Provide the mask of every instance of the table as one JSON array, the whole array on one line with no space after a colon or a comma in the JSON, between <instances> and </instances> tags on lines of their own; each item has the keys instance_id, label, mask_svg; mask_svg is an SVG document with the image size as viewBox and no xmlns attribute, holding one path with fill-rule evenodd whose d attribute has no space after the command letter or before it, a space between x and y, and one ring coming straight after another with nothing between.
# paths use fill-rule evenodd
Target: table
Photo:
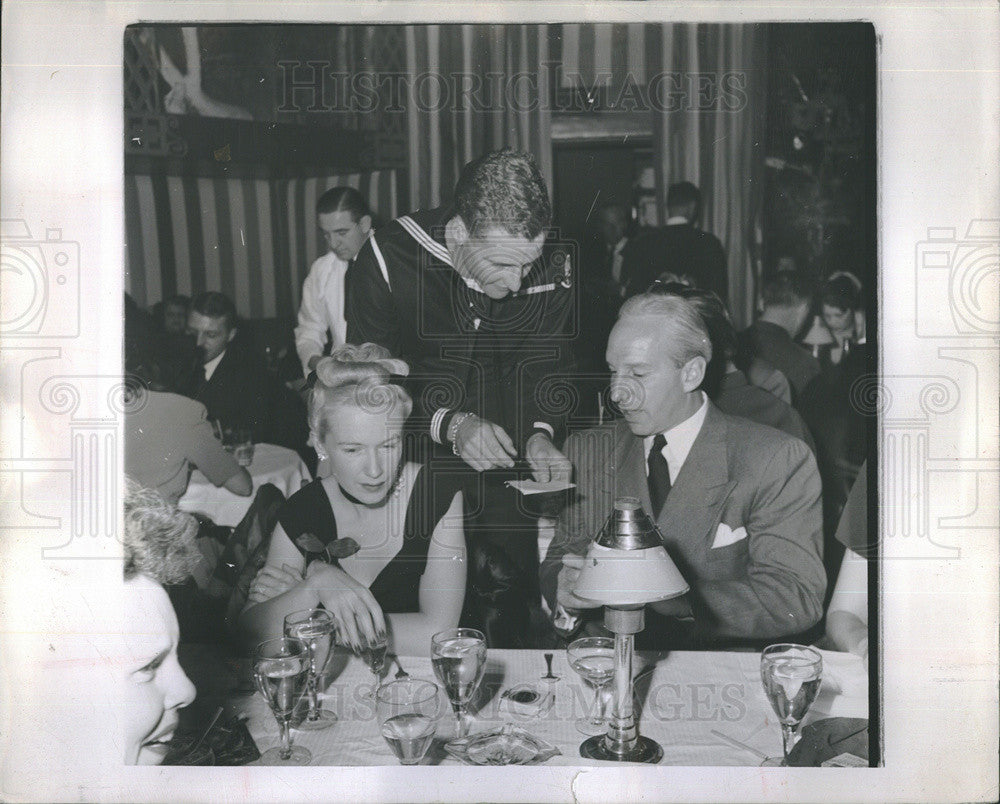
<instances>
[{"instance_id":1,"label":"table","mask_svg":"<svg viewBox=\"0 0 1000 804\"><path fill-rule=\"evenodd\" d=\"M761 687L758 652L674 652L636 654L634 673L655 664L652 673L635 683L640 706L639 732L658 741L665 751L660 764L696 766L755 766L761 763L760 757L713 734L713 730L744 743L772 758L782 756L780 728ZM554 652L555 698L552 708L540 717L512 716L500 704L502 691L519 683L538 682L545 669L542 650L491 650L470 733L487 730L506 722L513 722L559 748L562 754L547 761L548 765L617 765L579 757L579 746L586 736L577 731L575 722L593 703L593 690L570 668L564 652ZM373 702L367 697L374 680L366 666L354 656L343 654L334 659L336 676L323 697L326 708L333 709L342 720L323 731L292 730L294 741L312 751L314 765L366 766L399 764L378 731ZM804 723L826 716L868 718L868 675L859 657L852 654L824 651L824 684ZM249 730L262 751L278 742L278 725L259 694L226 697L226 707L235 715L247 715ZM429 657L400 657L400 664L414 677L434 679ZM458 766L459 762L438 750L428 763ZM454 717L441 720L438 735L452 736Z\"/></svg>"},{"instance_id":2,"label":"table","mask_svg":"<svg viewBox=\"0 0 1000 804\"><path fill-rule=\"evenodd\" d=\"M186 492L178 502L179 508L190 513L200 513L210 517L215 524L234 527L242 520L253 501L253 496L241 497L222 487L216 487L196 468L191 474ZM291 449L271 444L255 444L253 463L248 469L253 480L254 490L267 483L271 483L278 487L287 498L300 489L303 483L312 479L309 471L299 455Z\"/></svg>"}]
</instances>

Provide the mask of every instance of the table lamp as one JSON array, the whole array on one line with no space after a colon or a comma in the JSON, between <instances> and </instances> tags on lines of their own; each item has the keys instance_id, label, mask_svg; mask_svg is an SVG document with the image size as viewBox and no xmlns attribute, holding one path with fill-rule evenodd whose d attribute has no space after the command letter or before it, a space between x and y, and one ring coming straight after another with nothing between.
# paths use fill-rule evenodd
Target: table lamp
<instances>
[{"instance_id":1,"label":"table lamp","mask_svg":"<svg viewBox=\"0 0 1000 804\"><path fill-rule=\"evenodd\" d=\"M665 549L658 529L634 497L616 498L613 511L590 547L575 589L575 595L605 605L605 625L615 636L615 675L613 708L606 734L589 738L580 747L581 756L614 761L657 763L663 755L662 747L652 739L639 735L633 708L632 664L635 634L644 629L644 605L684 595L689 587Z\"/></svg>"}]
</instances>

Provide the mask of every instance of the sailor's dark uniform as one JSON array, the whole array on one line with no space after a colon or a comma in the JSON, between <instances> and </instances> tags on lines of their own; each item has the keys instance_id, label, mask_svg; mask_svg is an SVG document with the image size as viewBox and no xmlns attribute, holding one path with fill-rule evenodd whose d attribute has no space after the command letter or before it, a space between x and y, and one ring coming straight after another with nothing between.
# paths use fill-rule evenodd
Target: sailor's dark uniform
<instances>
[{"instance_id":1,"label":"sailor's dark uniform","mask_svg":"<svg viewBox=\"0 0 1000 804\"><path fill-rule=\"evenodd\" d=\"M363 246L347 276L347 338L350 343L377 342L410 365L411 376L406 382L415 403L410 422L443 446L452 414L469 411L505 428L523 458L525 441L535 432L544 432L558 445L562 440L572 372L572 342L576 308L573 254L562 245L547 243L516 294L495 301L455 271L445 244L445 226L455 213L448 207L406 215L379 229ZM514 561L505 573L514 576L516 596L537 599L537 535L535 519L518 510L520 497L502 485L513 473L493 470L478 477L480 494L472 493L466 503L467 512L476 514L465 526L470 548L470 591L496 597L489 580L476 573L477 551L494 551L491 558L479 556L479 564L497 559ZM493 643L518 640L501 636L498 628ZM439 456L451 453L439 448Z\"/></svg>"}]
</instances>

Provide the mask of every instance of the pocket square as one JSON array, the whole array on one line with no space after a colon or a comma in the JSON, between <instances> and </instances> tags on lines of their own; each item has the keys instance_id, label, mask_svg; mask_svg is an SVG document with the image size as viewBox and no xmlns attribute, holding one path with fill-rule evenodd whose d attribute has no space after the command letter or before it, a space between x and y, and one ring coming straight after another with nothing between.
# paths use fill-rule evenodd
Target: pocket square
<instances>
[{"instance_id":1,"label":"pocket square","mask_svg":"<svg viewBox=\"0 0 1000 804\"><path fill-rule=\"evenodd\" d=\"M731 529L727 524L721 523L718 528L712 545L712 549L722 548L735 543L747 537L747 533L745 527L741 526L735 529Z\"/></svg>"}]
</instances>

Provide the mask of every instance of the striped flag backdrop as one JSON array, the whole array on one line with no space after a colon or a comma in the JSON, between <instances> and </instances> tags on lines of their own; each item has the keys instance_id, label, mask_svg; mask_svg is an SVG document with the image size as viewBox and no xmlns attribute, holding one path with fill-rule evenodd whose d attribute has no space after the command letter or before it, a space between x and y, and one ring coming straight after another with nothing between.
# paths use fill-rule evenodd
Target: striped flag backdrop
<instances>
[{"instance_id":1,"label":"striped flag backdrop","mask_svg":"<svg viewBox=\"0 0 1000 804\"><path fill-rule=\"evenodd\" d=\"M637 85L645 84L660 64L660 31L662 26L639 23L622 24L602 23L598 24L562 24L558 39L561 45L559 57L562 67L561 86L570 88L581 85L586 86L608 87L615 91L621 88L629 77Z\"/></svg>"},{"instance_id":2,"label":"striped flag backdrop","mask_svg":"<svg viewBox=\"0 0 1000 804\"><path fill-rule=\"evenodd\" d=\"M760 25L728 25L676 24L655 27L660 38L661 63L655 69L685 76L711 76L723 88L727 81L738 81L742 95L730 94L727 107L720 91L711 109L665 111L654 115L654 141L658 188L662 198L669 184L688 180L699 187L704 201L700 227L715 234L725 246L728 262L730 309L737 327L747 326L753 319L756 294L753 234L761 191L760 156L766 121L765 76L766 29Z\"/></svg>"},{"instance_id":3,"label":"striped flag backdrop","mask_svg":"<svg viewBox=\"0 0 1000 804\"><path fill-rule=\"evenodd\" d=\"M314 204L326 189L347 184L363 192L376 214L391 218L397 215L397 175L391 170L331 176L287 179L221 178L137 174L125 176L126 262L125 288L141 306L149 306L174 293L193 295L206 290L219 290L232 297L240 314L252 318L293 316L298 307L302 283L309 268L323 248L316 229Z\"/></svg>"},{"instance_id":4,"label":"striped flag backdrop","mask_svg":"<svg viewBox=\"0 0 1000 804\"><path fill-rule=\"evenodd\" d=\"M431 25L406 27L407 68L410 81L408 112L410 203L412 209L436 207L449 198L462 167L470 160L490 150L510 146L533 153L551 190L552 170L550 87L547 74L539 65L550 60L548 25ZM459 100L452 76L461 76L467 90L478 84L480 104L471 100ZM512 105L526 110L522 114L512 109Z\"/></svg>"}]
</instances>

